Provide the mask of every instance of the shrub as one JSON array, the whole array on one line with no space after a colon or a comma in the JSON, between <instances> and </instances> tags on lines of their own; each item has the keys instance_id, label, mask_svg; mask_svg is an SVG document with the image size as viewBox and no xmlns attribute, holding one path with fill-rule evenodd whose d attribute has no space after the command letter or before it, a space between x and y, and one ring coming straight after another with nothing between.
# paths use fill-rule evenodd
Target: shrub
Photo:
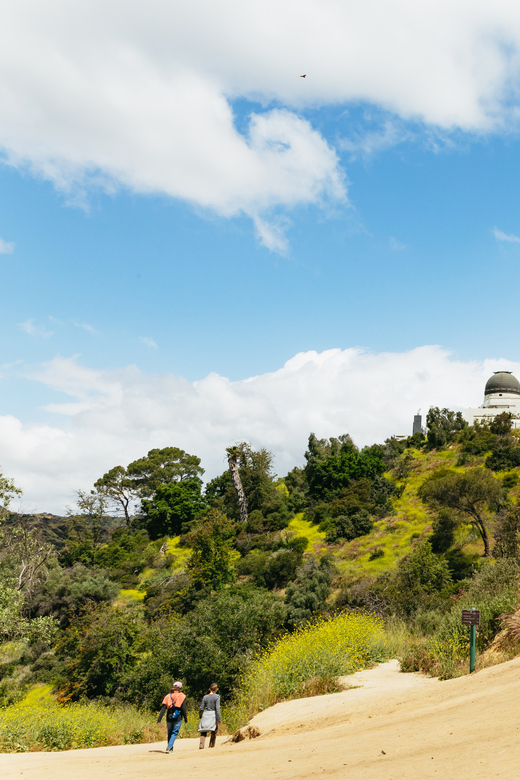
<instances>
[{"instance_id":1,"label":"shrub","mask_svg":"<svg viewBox=\"0 0 520 780\"><path fill-rule=\"evenodd\" d=\"M28 603L31 616L52 616L60 620L60 628L67 628L72 615L89 604L92 605L115 598L120 590L118 584L109 579L105 570L88 568L80 562L71 567L64 569L58 566L52 569L47 580Z\"/></svg>"},{"instance_id":2,"label":"shrub","mask_svg":"<svg viewBox=\"0 0 520 780\"><path fill-rule=\"evenodd\" d=\"M410 672L421 672L426 674L434 670L435 662L428 648L426 639L415 639L410 642L399 659L401 671L405 673Z\"/></svg>"},{"instance_id":3,"label":"shrub","mask_svg":"<svg viewBox=\"0 0 520 780\"><path fill-rule=\"evenodd\" d=\"M396 494L396 485L384 476L378 476L373 479L371 486L371 491L370 496L372 501L378 509L378 514L383 515L391 511L391 504L390 500L392 496ZM413 457L409 451L407 452L406 463L409 469L409 464L413 461ZM409 472L403 477L404 478L408 477Z\"/></svg>"},{"instance_id":4,"label":"shrub","mask_svg":"<svg viewBox=\"0 0 520 780\"><path fill-rule=\"evenodd\" d=\"M486 467L494 471L498 471L508 469L515 468L520 465L520 447L517 441L512 435L497 438L490 455L487 456L485 463Z\"/></svg>"},{"instance_id":5,"label":"shrub","mask_svg":"<svg viewBox=\"0 0 520 780\"><path fill-rule=\"evenodd\" d=\"M264 571L255 579L259 585L264 584L269 588L283 588L287 583L295 578L297 569L302 560L302 553L295 550L282 550L277 551L271 555L267 561Z\"/></svg>"},{"instance_id":6,"label":"shrub","mask_svg":"<svg viewBox=\"0 0 520 780\"><path fill-rule=\"evenodd\" d=\"M142 713L131 707L104 707L93 703L58 705L50 693L50 686L38 686L30 691L24 700L0 711L0 752L22 752L40 750L54 751L112 745L154 741L162 737L162 729L155 723L156 719L149 713Z\"/></svg>"},{"instance_id":7,"label":"shrub","mask_svg":"<svg viewBox=\"0 0 520 780\"><path fill-rule=\"evenodd\" d=\"M333 543L342 540L350 541L355 538L370 533L374 524L373 520L369 513L366 509L362 509L350 516L340 515L334 518L329 518L320 525L320 530L326 531L326 542Z\"/></svg>"},{"instance_id":8,"label":"shrub","mask_svg":"<svg viewBox=\"0 0 520 780\"><path fill-rule=\"evenodd\" d=\"M495 547L493 553L496 557L518 559L520 554L520 506L511 507L497 515L495 530Z\"/></svg>"},{"instance_id":9,"label":"shrub","mask_svg":"<svg viewBox=\"0 0 520 780\"><path fill-rule=\"evenodd\" d=\"M201 494L201 482L199 478L195 478L182 481L158 485L152 500L143 500L142 504L145 517L143 521L149 534L152 539L157 539L163 536L174 536L188 532L195 517L207 507L206 503Z\"/></svg>"},{"instance_id":10,"label":"shrub","mask_svg":"<svg viewBox=\"0 0 520 780\"><path fill-rule=\"evenodd\" d=\"M497 440L497 436L491 431L487 425L476 422L475 424L462 430L459 436L459 440L462 445L462 452L471 455L479 455L490 451Z\"/></svg>"},{"instance_id":11,"label":"shrub","mask_svg":"<svg viewBox=\"0 0 520 780\"><path fill-rule=\"evenodd\" d=\"M447 562L433 554L430 542L424 541L415 543L410 553L401 560L390 587L390 597L395 610L400 614L412 615L421 608L430 608L449 593L452 581Z\"/></svg>"},{"instance_id":12,"label":"shrub","mask_svg":"<svg viewBox=\"0 0 520 780\"><path fill-rule=\"evenodd\" d=\"M469 583L465 593L442 619L434 635L423 645L422 658L419 668L423 671L428 670L444 679L458 675L467 669L469 654L469 628L461 624L461 610L475 607L481 611L481 623L477 630L477 649L481 652L487 648L501 628L503 615L515 610L517 602L517 581L520 570L520 565L517 561L509 559L499 559L496 563L484 566ZM411 663L410 659L405 659L405 663Z\"/></svg>"},{"instance_id":13,"label":"shrub","mask_svg":"<svg viewBox=\"0 0 520 780\"><path fill-rule=\"evenodd\" d=\"M285 623L286 611L282 599L275 594L252 586L236 586L218 592L198 602L190 613L181 619L171 616L155 621L142 636L140 646L136 648L138 659L136 664L128 669L118 696L132 702L138 699L151 708L158 707L162 698L171 686L172 679L184 680L187 695L199 696L206 692L209 683L217 680L223 696L227 696L249 664L253 656L264 648L277 634Z\"/></svg>"},{"instance_id":14,"label":"shrub","mask_svg":"<svg viewBox=\"0 0 520 780\"><path fill-rule=\"evenodd\" d=\"M298 577L297 582L289 583L286 590L287 624L291 629L310 619L325 608L326 600L330 593L330 585L334 572L334 568L330 561L325 558L318 562L315 558L309 558L298 571Z\"/></svg>"},{"instance_id":15,"label":"shrub","mask_svg":"<svg viewBox=\"0 0 520 780\"><path fill-rule=\"evenodd\" d=\"M454 412L445 408L431 407L428 412L426 420L427 424L427 440L429 448L441 448L455 440L459 431L463 430L467 425L462 416L462 412Z\"/></svg>"},{"instance_id":16,"label":"shrub","mask_svg":"<svg viewBox=\"0 0 520 780\"><path fill-rule=\"evenodd\" d=\"M101 605L87 611L70 625L56 646L56 654L64 663L64 678L60 690L61 701L76 700L84 696L91 698L113 696L121 686L124 674L136 663L136 653L135 640L145 628L139 608L113 608L107 605Z\"/></svg>"},{"instance_id":17,"label":"shrub","mask_svg":"<svg viewBox=\"0 0 520 780\"><path fill-rule=\"evenodd\" d=\"M192 548L192 553L186 565L194 585L199 588L208 587L218 589L235 580L235 573L232 543L235 533L235 526L228 518L217 510L210 510L202 524L187 535L187 542Z\"/></svg>"},{"instance_id":18,"label":"shrub","mask_svg":"<svg viewBox=\"0 0 520 780\"><path fill-rule=\"evenodd\" d=\"M287 635L270 647L254 662L242 681L236 704L249 716L277 701L308 695L308 691L327 688L335 684L338 677L372 665L384 656L385 639L382 621L374 616L363 613L345 613L326 621L321 619Z\"/></svg>"},{"instance_id":19,"label":"shrub","mask_svg":"<svg viewBox=\"0 0 520 780\"><path fill-rule=\"evenodd\" d=\"M454 543L455 539L455 531L460 524L460 520L452 510L448 508L443 508L438 513L433 520L432 525L433 534L429 537L433 553L442 553L447 552Z\"/></svg>"}]
</instances>

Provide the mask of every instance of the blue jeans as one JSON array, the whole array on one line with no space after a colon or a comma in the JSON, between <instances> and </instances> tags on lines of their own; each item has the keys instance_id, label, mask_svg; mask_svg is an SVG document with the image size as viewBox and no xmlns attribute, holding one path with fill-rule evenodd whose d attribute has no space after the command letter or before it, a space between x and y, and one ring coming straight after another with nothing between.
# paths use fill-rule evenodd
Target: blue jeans
<instances>
[{"instance_id":1,"label":"blue jeans","mask_svg":"<svg viewBox=\"0 0 520 780\"><path fill-rule=\"evenodd\" d=\"M167 738L168 736L167 750L173 749L174 743L179 733L182 722L182 716L178 716L180 717L175 720L167 721Z\"/></svg>"}]
</instances>

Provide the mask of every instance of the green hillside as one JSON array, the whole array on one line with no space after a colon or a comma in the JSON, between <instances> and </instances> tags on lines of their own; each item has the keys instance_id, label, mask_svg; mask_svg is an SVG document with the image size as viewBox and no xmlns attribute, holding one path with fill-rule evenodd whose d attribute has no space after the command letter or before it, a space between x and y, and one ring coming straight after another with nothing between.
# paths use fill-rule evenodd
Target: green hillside
<instances>
[{"instance_id":1,"label":"green hillside","mask_svg":"<svg viewBox=\"0 0 520 780\"><path fill-rule=\"evenodd\" d=\"M303 465L280 477L274 473L272 454L243 443L228 449L229 469L204 485L200 459L174 447L154 451L125 467L117 466L98 479L91 492L78 492L77 508L66 517L6 515L0 530L0 706L12 706L35 685L50 685L59 702L89 701L120 706L139 701L144 708L156 709L174 679L183 679L191 708L215 678L226 701L235 703L226 716L229 729L244 716L242 681L264 668L259 660L279 648L308 647L298 633L317 622L350 613L369 613L378 638L368 658L398 655L405 670L417 669L446 677L467 672L467 634L460 624L460 609L475 605L483 614L478 636L479 664L497 662L517 653L518 581L520 574L520 441L506 414L487 426L466 426L459 414L433 408L430 412L428 438L418 435L358 449L347 434L326 440L310 435ZM309 684L302 669L294 678L293 660L282 665L293 692L335 690L334 663L322 665L324 678ZM285 688L272 683L273 702Z\"/></svg>"}]
</instances>

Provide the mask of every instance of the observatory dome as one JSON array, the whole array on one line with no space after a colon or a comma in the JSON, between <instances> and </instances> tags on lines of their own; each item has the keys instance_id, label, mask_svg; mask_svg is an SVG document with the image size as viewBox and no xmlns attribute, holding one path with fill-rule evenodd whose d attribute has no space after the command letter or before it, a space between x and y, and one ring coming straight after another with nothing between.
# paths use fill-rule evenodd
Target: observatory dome
<instances>
[{"instance_id":1,"label":"observatory dome","mask_svg":"<svg viewBox=\"0 0 520 780\"><path fill-rule=\"evenodd\" d=\"M484 396L486 397L492 394L500 394L504 393L517 395L520 396L520 383L512 373L507 371L500 371L495 373L486 383Z\"/></svg>"}]
</instances>

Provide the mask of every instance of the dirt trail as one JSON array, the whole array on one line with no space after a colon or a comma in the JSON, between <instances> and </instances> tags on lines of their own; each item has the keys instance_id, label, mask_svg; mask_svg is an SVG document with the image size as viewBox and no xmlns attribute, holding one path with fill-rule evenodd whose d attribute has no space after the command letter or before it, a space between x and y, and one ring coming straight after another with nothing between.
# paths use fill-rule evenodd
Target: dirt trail
<instances>
[{"instance_id":1,"label":"dirt trail","mask_svg":"<svg viewBox=\"0 0 520 780\"><path fill-rule=\"evenodd\" d=\"M520 658L463 678L442 682L415 675L398 674L395 661L349 678L349 683L364 686L336 694L280 704L256 716L253 723L263 732L259 738L237 744L225 743L222 738L215 750L198 751L196 739L179 740L171 757L163 753L164 743L103 748L57 753L0 755L0 777L4 780L19 778L26 780L102 780L123 777L127 780L156 780L158 776L175 775L187 780L229 780L242 777L257 780L304 780L321 776L354 780L426 780L431 777L446 780L488 780L497 778L520 779Z\"/></svg>"},{"instance_id":2,"label":"dirt trail","mask_svg":"<svg viewBox=\"0 0 520 780\"><path fill-rule=\"evenodd\" d=\"M280 703L259 714L252 719L251 724L259 729L262 735L286 734L312 730L320 730L339 723L352 723L360 718L365 719L372 717L379 712L382 696L386 706L399 704L407 691L427 685L439 685L438 680L418 674L401 674L398 660L393 660L340 679L342 683L351 687L341 693Z\"/></svg>"}]
</instances>

